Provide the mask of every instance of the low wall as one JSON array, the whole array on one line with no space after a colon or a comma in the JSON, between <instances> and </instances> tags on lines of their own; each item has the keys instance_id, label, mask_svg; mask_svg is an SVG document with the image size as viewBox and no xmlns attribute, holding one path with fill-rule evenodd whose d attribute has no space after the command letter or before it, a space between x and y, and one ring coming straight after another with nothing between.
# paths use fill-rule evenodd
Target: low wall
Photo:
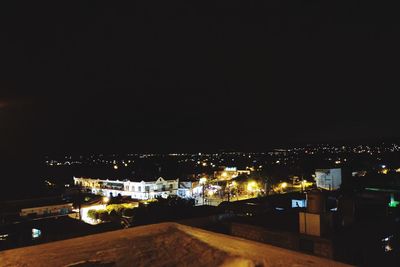
<instances>
[{"instance_id":1,"label":"low wall","mask_svg":"<svg viewBox=\"0 0 400 267\"><path fill-rule=\"evenodd\" d=\"M281 232L268 230L264 228L256 226L237 223L231 223L230 232L232 235L264 243L267 243L272 245L290 249L294 250L298 250L298 238L295 234L287 232Z\"/></svg>"},{"instance_id":2,"label":"low wall","mask_svg":"<svg viewBox=\"0 0 400 267\"><path fill-rule=\"evenodd\" d=\"M262 227L251 225L236 223L230 223L230 233L231 235L255 241L265 243L284 248L299 251L305 252L322 257L327 258L334 259L334 251L332 241L325 239L317 237L301 235L297 233L286 232L282 231L274 231L266 229Z\"/></svg>"},{"instance_id":3,"label":"low wall","mask_svg":"<svg viewBox=\"0 0 400 267\"><path fill-rule=\"evenodd\" d=\"M231 214L219 214L215 215L209 215L211 216L192 218L188 219L178 220L177 223L185 225L194 227L203 228L211 226L220 223L229 218L233 217L233 215Z\"/></svg>"}]
</instances>

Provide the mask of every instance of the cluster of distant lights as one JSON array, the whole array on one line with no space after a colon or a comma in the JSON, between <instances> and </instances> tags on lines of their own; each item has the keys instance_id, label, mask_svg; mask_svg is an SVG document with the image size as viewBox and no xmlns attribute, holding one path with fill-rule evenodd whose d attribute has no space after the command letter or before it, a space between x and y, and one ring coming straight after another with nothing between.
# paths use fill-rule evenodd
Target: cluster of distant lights
<instances>
[{"instance_id":1,"label":"cluster of distant lights","mask_svg":"<svg viewBox=\"0 0 400 267\"><path fill-rule=\"evenodd\" d=\"M390 144L378 146L365 145L345 146L320 145L300 147L275 149L268 152L234 152L204 153L200 152L194 153L171 153L167 154L145 153L127 154L123 156L116 154L111 154L107 155L101 154L94 154L87 156L81 155L77 157L67 156L59 160L49 159L45 161L46 165L51 166L64 166L88 164L101 165L109 165L116 169L123 167L127 167L137 159L160 159L168 157L173 157L177 158L177 162L183 164L193 164L200 167L208 167L215 168L219 166L228 165L238 162L248 162L255 166L266 164L279 165L284 165L293 164L302 157L307 155L314 156L322 156L324 160L335 163L337 165L345 163L348 159L344 155L359 154L380 155L381 153L396 152L400 152L400 146L396 144Z\"/></svg>"}]
</instances>

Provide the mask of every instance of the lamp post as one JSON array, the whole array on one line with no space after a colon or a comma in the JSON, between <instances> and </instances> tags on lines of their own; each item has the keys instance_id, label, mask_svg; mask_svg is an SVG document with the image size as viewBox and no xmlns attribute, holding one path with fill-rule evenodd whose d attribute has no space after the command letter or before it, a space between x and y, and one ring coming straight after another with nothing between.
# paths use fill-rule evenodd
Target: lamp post
<instances>
[{"instance_id":1,"label":"lamp post","mask_svg":"<svg viewBox=\"0 0 400 267\"><path fill-rule=\"evenodd\" d=\"M232 181L229 185L229 183L228 181L226 186L228 190L228 202L230 202L230 198L232 189L233 188L237 185L236 181Z\"/></svg>"},{"instance_id":2,"label":"lamp post","mask_svg":"<svg viewBox=\"0 0 400 267\"><path fill-rule=\"evenodd\" d=\"M289 185L285 182L281 183L280 186L283 194L284 189Z\"/></svg>"},{"instance_id":3,"label":"lamp post","mask_svg":"<svg viewBox=\"0 0 400 267\"><path fill-rule=\"evenodd\" d=\"M227 180L227 185L226 186L228 190L228 202L230 202L230 194L231 194L230 190L230 186L228 181Z\"/></svg>"},{"instance_id":4,"label":"lamp post","mask_svg":"<svg viewBox=\"0 0 400 267\"><path fill-rule=\"evenodd\" d=\"M205 205L205 185L207 181L207 178L205 177L201 177L203 178L200 178L199 182L202 186L202 191L203 205Z\"/></svg>"},{"instance_id":5,"label":"lamp post","mask_svg":"<svg viewBox=\"0 0 400 267\"><path fill-rule=\"evenodd\" d=\"M301 191L304 192L305 190L306 181L304 180L302 180L301 185Z\"/></svg>"}]
</instances>

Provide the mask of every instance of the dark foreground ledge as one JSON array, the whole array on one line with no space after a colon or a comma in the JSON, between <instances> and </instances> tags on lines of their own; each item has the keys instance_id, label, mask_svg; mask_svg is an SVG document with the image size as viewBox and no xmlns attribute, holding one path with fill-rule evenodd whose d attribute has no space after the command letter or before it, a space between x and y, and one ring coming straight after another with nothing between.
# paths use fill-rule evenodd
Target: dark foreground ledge
<instances>
[{"instance_id":1,"label":"dark foreground ledge","mask_svg":"<svg viewBox=\"0 0 400 267\"><path fill-rule=\"evenodd\" d=\"M243 239L215 233L174 223L157 224L109 232L39 245L0 252L0 261L2 266L116 266L326 266L347 266L347 265L329 260Z\"/></svg>"}]
</instances>

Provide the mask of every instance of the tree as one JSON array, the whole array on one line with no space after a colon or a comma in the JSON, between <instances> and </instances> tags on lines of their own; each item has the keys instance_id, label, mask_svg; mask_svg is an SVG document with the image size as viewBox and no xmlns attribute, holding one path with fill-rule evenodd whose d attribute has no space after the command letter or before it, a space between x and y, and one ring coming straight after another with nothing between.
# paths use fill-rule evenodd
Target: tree
<instances>
[{"instance_id":1,"label":"tree","mask_svg":"<svg viewBox=\"0 0 400 267\"><path fill-rule=\"evenodd\" d=\"M125 217L133 217L134 213L134 209L132 209L126 208L128 209L124 209L122 213L122 216Z\"/></svg>"},{"instance_id":2,"label":"tree","mask_svg":"<svg viewBox=\"0 0 400 267\"><path fill-rule=\"evenodd\" d=\"M110 218L109 214L107 210L98 210L97 213L97 218L102 221L104 222L105 221L109 221L110 219Z\"/></svg>"},{"instance_id":3,"label":"tree","mask_svg":"<svg viewBox=\"0 0 400 267\"><path fill-rule=\"evenodd\" d=\"M120 216L118 214L115 210L112 210L109 214L110 220L114 221L119 220Z\"/></svg>"},{"instance_id":4,"label":"tree","mask_svg":"<svg viewBox=\"0 0 400 267\"><path fill-rule=\"evenodd\" d=\"M90 219L95 220L99 219L98 218L98 214L96 210L90 209L89 211L88 209L87 215Z\"/></svg>"}]
</instances>

